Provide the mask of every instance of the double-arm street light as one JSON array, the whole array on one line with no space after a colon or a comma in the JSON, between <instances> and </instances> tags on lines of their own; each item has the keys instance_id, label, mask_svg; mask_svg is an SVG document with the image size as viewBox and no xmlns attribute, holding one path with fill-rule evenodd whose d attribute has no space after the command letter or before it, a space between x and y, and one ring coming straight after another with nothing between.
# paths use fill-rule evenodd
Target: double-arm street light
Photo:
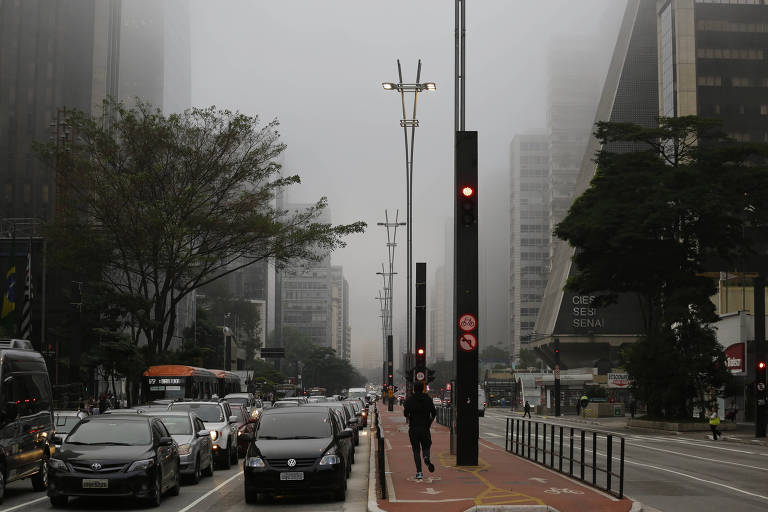
<instances>
[{"instance_id":1,"label":"double-arm street light","mask_svg":"<svg viewBox=\"0 0 768 512\"><path fill-rule=\"evenodd\" d=\"M412 212L413 166L413 159L415 128L420 125L416 117L417 102L418 92L436 90L436 84L432 82L420 83L421 60L418 61L416 83L403 83L400 62L398 58L397 63L399 80L397 83L387 82L382 83L383 89L399 92L401 97L402 117L400 124L404 131L406 166L407 214L406 219L407 241L407 271L406 275L407 287L407 351L409 364L413 348L412 339L412 295L413 291L412 282L412 235L413 231ZM405 93L413 93L413 107L410 117L407 115ZM406 367L406 371L411 369Z\"/></svg>"}]
</instances>

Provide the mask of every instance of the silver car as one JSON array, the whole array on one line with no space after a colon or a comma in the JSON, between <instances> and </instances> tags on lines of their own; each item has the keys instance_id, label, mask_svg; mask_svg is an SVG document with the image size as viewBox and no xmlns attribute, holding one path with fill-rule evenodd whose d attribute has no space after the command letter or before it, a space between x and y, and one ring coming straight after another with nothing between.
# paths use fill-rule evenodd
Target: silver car
<instances>
[{"instance_id":1,"label":"silver car","mask_svg":"<svg viewBox=\"0 0 768 512\"><path fill-rule=\"evenodd\" d=\"M170 411L146 410L143 415L158 417L162 420L174 440L178 445L178 449L180 460L179 466L181 475L191 483L195 484L199 482L201 475L212 476L214 471L214 465L211 435L201 418L194 412L185 410L177 411Z\"/></svg>"},{"instance_id":2,"label":"silver car","mask_svg":"<svg viewBox=\"0 0 768 512\"><path fill-rule=\"evenodd\" d=\"M83 411L67 410L68 411L59 410L53 411L54 417L54 434L52 438L52 441L56 449L60 448L63 440L76 424L83 418L87 417L89 415Z\"/></svg>"}]
</instances>

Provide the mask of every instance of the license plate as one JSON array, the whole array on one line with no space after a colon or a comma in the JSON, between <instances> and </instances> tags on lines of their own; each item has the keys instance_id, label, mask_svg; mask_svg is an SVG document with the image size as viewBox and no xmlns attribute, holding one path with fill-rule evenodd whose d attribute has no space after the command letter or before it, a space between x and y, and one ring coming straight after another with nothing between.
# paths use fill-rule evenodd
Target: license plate
<instances>
[{"instance_id":1,"label":"license plate","mask_svg":"<svg viewBox=\"0 0 768 512\"><path fill-rule=\"evenodd\" d=\"M108 488L108 479L82 479L82 488Z\"/></svg>"},{"instance_id":2,"label":"license plate","mask_svg":"<svg viewBox=\"0 0 768 512\"><path fill-rule=\"evenodd\" d=\"M292 481L299 481L304 479L304 472L281 472L280 475L280 480L287 481L285 480Z\"/></svg>"}]
</instances>

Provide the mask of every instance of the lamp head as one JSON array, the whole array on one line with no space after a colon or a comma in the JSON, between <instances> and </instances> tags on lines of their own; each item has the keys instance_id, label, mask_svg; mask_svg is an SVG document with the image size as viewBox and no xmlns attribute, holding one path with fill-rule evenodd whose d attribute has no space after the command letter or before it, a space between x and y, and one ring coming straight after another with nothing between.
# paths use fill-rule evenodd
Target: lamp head
<instances>
[{"instance_id":1,"label":"lamp head","mask_svg":"<svg viewBox=\"0 0 768 512\"><path fill-rule=\"evenodd\" d=\"M393 83L388 82L384 82L383 84L382 82L382 87L386 90L392 90L396 89L396 85Z\"/></svg>"}]
</instances>

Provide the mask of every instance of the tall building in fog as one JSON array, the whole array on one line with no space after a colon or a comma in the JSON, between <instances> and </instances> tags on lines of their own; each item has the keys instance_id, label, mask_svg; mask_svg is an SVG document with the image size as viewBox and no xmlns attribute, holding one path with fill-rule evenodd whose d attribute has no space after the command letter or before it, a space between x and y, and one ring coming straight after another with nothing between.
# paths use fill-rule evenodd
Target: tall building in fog
<instances>
[{"instance_id":1,"label":"tall building in fog","mask_svg":"<svg viewBox=\"0 0 768 512\"><path fill-rule=\"evenodd\" d=\"M555 227L566 215L575 197L576 186L585 149L593 130L593 124L600 91L599 74L593 66L584 65L597 55L597 40L587 39L559 39L554 42L548 55L547 122L549 153L549 212L550 256L554 250L554 246L562 242L551 234Z\"/></svg>"},{"instance_id":2,"label":"tall building in fog","mask_svg":"<svg viewBox=\"0 0 768 512\"><path fill-rule=\"evenodd\" d=\"M0 2L0 179L2 183L0 217L49 219L53 214L56 197L55 182L52 170L41 164L32 152L32 141L45 141L55 136L64 143L70 134L56 121L59 108L74 108L95 114L99 113L102 101L108 96L126 100L137 96L163 109L166 104L175 111L190 107L189 6L182 0L58 0L14 0Z\"/></svg>"},{"instance_id":3,"label":"tall building in fog","mask_svg":"<svg viewBox=\"0 0 768 512\"><path fill-rule=\"evenodd\" d=\"M537 135L516 135L511 143L510 216L509 253L508 320L509 346L505 347L510 353L514 361L518 361L520 348L530 341L547 280L550 242L550 157L551 137L543 134Z\"/></svg>"}]
</instances>

